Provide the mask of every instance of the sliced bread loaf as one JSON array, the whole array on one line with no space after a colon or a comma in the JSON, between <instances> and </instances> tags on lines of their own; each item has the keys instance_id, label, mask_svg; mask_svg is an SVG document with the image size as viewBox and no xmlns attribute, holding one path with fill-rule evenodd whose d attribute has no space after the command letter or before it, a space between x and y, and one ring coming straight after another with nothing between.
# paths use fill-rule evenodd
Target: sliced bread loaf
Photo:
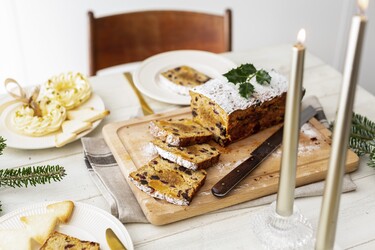
<instances>
[{"instance_id":1,"label":"sliced bread loaf","mask_svg":"<svg viewBox=\"0 0 375 250\"><path fill-rule=\"evenodd\" d=\"M130 173L129 177L132 182L141 190L155 198L163 199L171 203L179 205L189 205L194 195L204 183L207 174L205 170L192 171L170 161L164 159L158 156L137 170Z\"/></svg>"},{"instance_id":2,"label":"sliced bread loaf","mask_svg":"<svg viewBox=\"0 0 375 250\"><path fill-rule=\"evenodd\" d=\"M216 148L208 144L198 144L185 147L176 147L170 146L166 143L160 140L156 139L151 142L154 146L160 156L165 159L169 160L182 166L189 169L194 170L207 168L218 162L220 153Z\"/></svg>"},{"instance_id":3,"label":"sliced bread loaf","mask_svg":"<svg viewBox=\"0 0 375 250\"><path fill-rule=\"evenodd\" d=\"M100 247L99 243L87 241L82 241L79 239L56 231L54 232L53 232L40 249L41 250L62 250L66 249L83 250L98 250L101 248Z\"/></svg>"},{"instance_id":4,"label":"sliced bread loaf","mask_svg":"<svg viewBox=\"0 0 375 250\"><path fill-rule=\"evenodd\" d=\"M151 121L149 125L149 131L154 137L159 139L167 143L172 146L178 146L182 147L196 144L200 143L204 143L210 140L212 136L212 133L190 119L177 119L159 120Z\"/></svg>"}]
</instances>

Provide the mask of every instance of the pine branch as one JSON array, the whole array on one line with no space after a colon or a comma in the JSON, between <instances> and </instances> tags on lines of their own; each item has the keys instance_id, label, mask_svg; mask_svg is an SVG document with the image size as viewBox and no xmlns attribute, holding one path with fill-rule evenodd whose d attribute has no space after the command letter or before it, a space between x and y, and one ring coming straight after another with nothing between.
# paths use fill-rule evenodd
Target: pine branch
<instances>
[{"instance_id":1,"label":"pine branch","mask_svg":"<svg viewBox=\"0 0 375 250\"><path fill-rule=\"evenodd\" d=\"M21 186L27 187L28 185L35 186L39 184L51 183L51 181L60 181L66 175L64 167L57 166L51 165L44 166L28 167L16 169L8 169L0 170L0 186L17 187L23 187Z\"/></svg>"},{"instance_id":2,"label":"pine branch","mask_svg":"<svg viewBox=\"0 0 375 250\"><path fill-rule=\"evenodd\" d=\"M0 154L1 156L4 149L6 146L5 141L6 141L1 135L0 138Z\"/></svg>"},{"instance_id":3,"label":"pine branch","mask_svg":"<svg viewBox=\"0 0 375 250\"><path fill-rule=\"evenodd\" d=\"M349 146L358 156L369 155L369 161L367 165L375 169L375 122L371 121L367 117L354 113L353 114L349 142ZM334 122L330 123L330 129L333 130Z\"/></svg>"},{"instance_id":4,"label":"pine branch","mask_svg":"<svg viewBox=\"0 0 375 250\"><path fill-rule=\"evenodd\" d=\"M367 118L367 117L354 113L352 120L352 124L357 126L362 129L367 131L372 134L375 135L375 122L372 121Z\"/></svg>"}]
</instances>

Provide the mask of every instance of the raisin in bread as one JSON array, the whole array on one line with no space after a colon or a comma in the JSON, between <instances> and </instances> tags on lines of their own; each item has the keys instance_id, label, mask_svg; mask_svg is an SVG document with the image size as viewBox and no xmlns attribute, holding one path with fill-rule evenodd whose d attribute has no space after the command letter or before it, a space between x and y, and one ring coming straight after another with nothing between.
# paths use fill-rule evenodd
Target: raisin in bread
<instances>
[{"instance_id":1,"label":"raisin in bread","mask_svg":"<svg viewBox=\"0 0 375 250\"><path fill-rule=\"evenodd\" d=\"M159 139L167 143L172 146L179 146L183 147L200 143L204 143L208 141L212 138L212 133L190 119L169 119L167 120L159 120L151 121L149 125L149 131L154 137Z\"/></svg>"},{"instance_id":2,"label":"raisin in bread","mask_svg":"<svg viewBox=\"0 0 375 250\"><path fill-rule=\"evenodd\" d=\"M201 86L196 87L190 91L193 120L209 130L214 134L214 138L220 145L225 146L235 141L243 138L269 127L282 122L284 118L286 94L288 87L288 80L284 77L273 70L269 72L272 79L269 85L261 85L256 82L255 78L251 78L251 82L254 86L255 90L251 97L247 98L240 96L237 86L222 79L214 79Z\"/></svg>"},{"instance_id":3,"label":"raisin in bread","mask_svg":"<svg viewBox=\"0 0 375 250\"><path fill-rule=\"evenodd\" d=\"M67 235L56 231L51 234L47 240L42 246L39 250L62 250L66 249L83 250L98 250L101 248L100 247L99 243L87 241L82 241L77 238Z\"/></svg>"},{"instance_id":4,"label":"raisin in bread","mask_svg":"<svg viewBox=\"0 0 375 250\"><path fill-rule=\"evenodd\" d=\"M210 77L188 66L181 66L166 71L161 73L160 81L162 85L174 92L183 95L189 95L189 90L194 87L202 84L210 80Z\"/></svg>"},{"instance_id":5,"label":"raisin in bread","mask_svg":"<svg viewBox=\"0 0 375 250\"><path fill-rule=\"evenodd\" d=\"M195 194L204 183L207 174L205 170L200 170L194 171L185 168L177 164L162 158L158 156L137 170L130 173L129 176L131 182L141 190L155 198L163 199L173 204L182 205L189 205Z\"/></svg>"},{"instance_id":6,"label":"raisin in bread","mask_svg":"<svg viewBox=\"0 0 375 250\"><path fill-rule=\"evenodd\" d=\"M156 139L151 142L160 156L186 168L193 170L202 169L207 168L218 162L220 153L216 148L208 144L198 144L185 147L176 147L170 146L166 143Z\"/></svg>"}]
</instances>

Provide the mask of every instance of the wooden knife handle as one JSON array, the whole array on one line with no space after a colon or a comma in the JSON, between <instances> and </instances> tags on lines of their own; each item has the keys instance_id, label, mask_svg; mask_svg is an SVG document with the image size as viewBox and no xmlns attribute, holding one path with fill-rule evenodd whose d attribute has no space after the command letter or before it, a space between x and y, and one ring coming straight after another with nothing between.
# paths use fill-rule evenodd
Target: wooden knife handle
<instances>
[{"instance_id":1,"label":"wooden knife handle","mask_svg":"<svg viewBox=\"0 0 375 250\"><path fill-rule=\"evenodd\" d=\"M218 197L223 197L251 172L263 161L257 157L252 156L249 158L231 171L231 172L226 175L218 182L213 186L211 190L213 194L214 195Z\"/></svg>"}]
</instances>

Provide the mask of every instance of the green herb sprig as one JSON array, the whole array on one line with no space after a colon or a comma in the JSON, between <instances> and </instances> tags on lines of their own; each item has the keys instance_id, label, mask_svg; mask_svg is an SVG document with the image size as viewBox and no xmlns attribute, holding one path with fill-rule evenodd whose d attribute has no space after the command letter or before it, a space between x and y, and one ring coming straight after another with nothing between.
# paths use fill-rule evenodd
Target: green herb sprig
<instances>
[{"instance_id":1,"label":"green herb sprig","mask_svg":"<svg viewBox=\"0 0 375 250\"><path fill-rule=\"evenodd\" d=\"M2 155L3 151L6 146L5 140L6 141L3 137L0 136L0 155Z\"/></svg>"},{"instance_id":2,"label":"green herb sprig","mask_svg":"<svg viewBox=\"0 0 375 250\"><path fill-rule=\"evenodd\" d=\"M366 117L359 114L353 113L352 122L350 132L349 142L349 146L358 156L369 155L369 161L367 165L375 169L375 122L371 121ZM333 130L334 122L330 124L331 131Z\"/></svg>"},{"instance_id":3,"label":"green herb sprig","mask_svg":"<svg viewBox=\"0 0 375 250\"><path fill-rule=\"evenodd\" d=\"M262 69L261 70L257 70L253 64L243 64L238 67L231 70L224 74L224 75L228 80L230 82L236 85L239 84L239 92L241 96L245 98L249 98L254 92L254 87L250 82L250 80L254 77L256 77L256 81L261 85L268 84L271 82L271 77L268 72Z\"/></svg>"},{"instance_id":4,"label":"green herb sprig","mask_svg":"<svg viewBox=\"0 0 375 250\"><path fill-rule=\"evenodd\" d=\"M29 185L34 186L38 184L42 184L51 183L51 180L56 181L60 181L66 174L64 168L58 165L49 165L45 166L27 167L15 169L8 169L0 170L0 186L6 186L15 188L16 187L28 187Z\"/></svg>"},{"instance_id":5,"label":"green herb sprig","mask_svg":"<svg viewBox=\"0 0 375 250\"><path fill-rule=\"evenodd\" d=\"M42 184L51 183L51 181L61 181L66 174L65 170L62 166L56 165L49 165L45 166L26 167L15 169L0 169L0 187L6 186L15 188L16 187L22 187L35 186L38 184ZM0 136L0 155L2 155L3 151L6 146L5 139ZM1 208L1 203L0 206L0 211L2 211Z\"/></svg>"}]
</instances>

